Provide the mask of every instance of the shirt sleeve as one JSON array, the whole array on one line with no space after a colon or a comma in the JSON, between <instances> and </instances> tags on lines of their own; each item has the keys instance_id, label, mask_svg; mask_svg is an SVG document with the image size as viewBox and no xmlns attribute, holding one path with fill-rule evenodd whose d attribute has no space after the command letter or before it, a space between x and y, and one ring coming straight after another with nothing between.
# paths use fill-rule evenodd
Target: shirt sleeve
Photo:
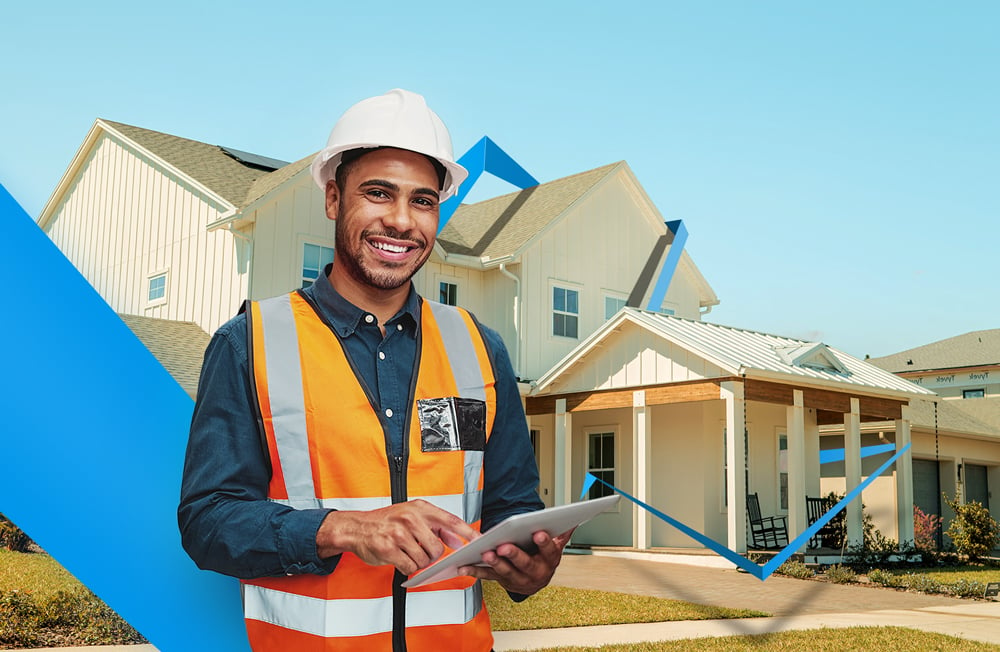
<instances>
[{"instance_id":1,"label":"shirt sleeve","mask_svg":"<svg viewBox=\"0 0 1000 652\"><path fill-rule=\"evenodd\" d=\"M485 447L484 460L484 503L482 517L482 530L486 531L511 515L543 509L544 505L537 493L539 478L536 461L516 380L505 345L499 335L491 329L483 327L484 338L491 351L496 380L497 410L493 429Z\"/></svg>"},{"instance_id":2,"label":"shirt sleeve","mask_svg":"<svg viewBox=\"0 0 1000 652\"><path fill-rule=\"evenodd\" d=\"M328 574L334 570L339 556L323 560L317 556L316 534L322 521L331 510L321 509L296 510L267 500L270 471L258 428L248 366L245 316L240 315L221 327L212 339L206 351L191 426L185 460L178 517L183 547L199 567L244 579L300 573Z\"/></svg>"}]
</instances>

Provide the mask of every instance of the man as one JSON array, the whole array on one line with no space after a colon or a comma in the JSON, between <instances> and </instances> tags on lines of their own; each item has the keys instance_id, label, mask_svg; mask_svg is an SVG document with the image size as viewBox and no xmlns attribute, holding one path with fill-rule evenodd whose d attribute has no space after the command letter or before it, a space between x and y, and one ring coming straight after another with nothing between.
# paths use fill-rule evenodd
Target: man
<instances>
[{"instance_id":1,"label":"man","mask_svg":"<svg viewBox=\"0 0 1000 652\"><path fill-rule=\"evenodd\" d=\"M326 212L336 227L335 260L310 288L254 304L217 331L206 353L191 430L178 515L184 547L199 566L242 578L248 635L254 650L490 650L492 639L479 579L496 580L518 600L548 584L568 539L536 532L532 554L508 543L482 556L485 566L464 566L460 577L408 590L400 585L409 576L510 515L542 508L536 492L538 477L514 376L502 340L465 311L420 299L410 280L432 253L441 203L455 192L468 173L454 161L448 130L419 95L398 89L352 106L333 128L327 147L314 160L311 173L326 195Z\"/></svg>"}]
</instances>

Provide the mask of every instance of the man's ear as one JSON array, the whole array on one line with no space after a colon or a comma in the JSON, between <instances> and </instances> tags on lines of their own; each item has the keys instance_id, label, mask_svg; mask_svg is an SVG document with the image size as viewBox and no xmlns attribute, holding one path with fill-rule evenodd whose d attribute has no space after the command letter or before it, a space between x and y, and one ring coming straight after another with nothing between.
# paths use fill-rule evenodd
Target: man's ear
<instances>
[{"instance_id":1,"label":"man's ear","mask_svg":"<svg viewBox=\"0 0 1000 652\"><path fill-rule=\"evenodd\" d=\"M335 220L338 214L340 196L339 189L335 180L332 179L327 182L326 189L326 193L325 208L328 219Z\"/></svg>"}]
</instances>

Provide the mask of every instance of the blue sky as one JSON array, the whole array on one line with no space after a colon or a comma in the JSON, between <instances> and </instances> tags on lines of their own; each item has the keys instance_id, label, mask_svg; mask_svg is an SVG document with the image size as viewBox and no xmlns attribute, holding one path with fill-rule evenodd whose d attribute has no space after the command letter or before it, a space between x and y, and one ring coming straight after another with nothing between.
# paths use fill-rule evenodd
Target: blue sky
<instances>
[{"instance_id":1,"label":"blue sky","mask_svg":"<svg viewBox=\"0 0 1000 652\"><path fill-rule=\"evenodd\" d=\"M708 317L711 321L825 342L856 355L883 355L973 330L1000 327L995 248L1000 239L1000 77L1000 5L990 2L793 2L439 3L384 2L200 3L166 2L25 3L6 7L0 44L0 183L36 217L95 119L101 117L292 161L320 148L339 113L357 100L398 86L421 92L450 126L458 155L487 134L542 182L625 159L666 219L683 219L690 233L687 249L722 301ZM510 188L482 181L469 199L482 199Z\"/></svg>"}]
</instances>

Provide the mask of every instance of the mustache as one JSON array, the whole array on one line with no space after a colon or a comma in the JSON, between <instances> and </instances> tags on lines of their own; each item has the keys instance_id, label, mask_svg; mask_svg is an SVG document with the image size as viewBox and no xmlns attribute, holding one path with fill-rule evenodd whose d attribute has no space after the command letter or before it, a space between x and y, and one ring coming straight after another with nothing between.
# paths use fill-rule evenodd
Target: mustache
<instances>
[{"instance_id":1,"label":"mustache","mask_svg":"<svg viewBox=\"0 0 1000 652\"><path fill-rule=\"evenodd\" d=\"M426 241L418 236L414 236L411 232L400 232L393 229L381 229L377 230L371 229L362 230L361 236L363 240L372 237L382 237L410 244L415 247L422 248L426 246Z\"/></svg>"}]
</instances>

